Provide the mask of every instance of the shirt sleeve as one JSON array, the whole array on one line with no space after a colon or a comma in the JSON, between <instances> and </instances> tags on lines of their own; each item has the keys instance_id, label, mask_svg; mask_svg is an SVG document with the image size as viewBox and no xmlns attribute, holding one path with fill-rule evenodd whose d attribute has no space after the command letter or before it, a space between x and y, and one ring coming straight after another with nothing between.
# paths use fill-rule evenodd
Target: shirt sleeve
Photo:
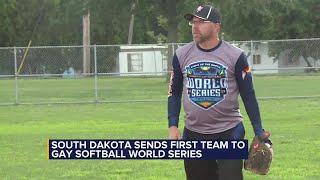
<instances>
[{"instance_id":1,"label":"shirt sleeve","mask_svg":"<svg viewBox=\"0 0 320 180\"><path fill-rule=\"evenodd\" d=\"M178 59L176 55L176 53L173 58L172 63L173 70L171 74L170 83L169 81L168 100L168 123L169 127L174 126L178 127L180 111L181 107L181 100L183 84L183 76Z\"/></svg>"},{"instance_id":2,"label":"shirt sleeve","mask_svg":"<svg viewBox=\"0 0 320 180\"><path fill-rule=\"evenodd\" d=\"M239 89L240 95L244 104L245 108L250 120L254 130L254 132L256 136L260 136L264 131L262 127L260 112L253 85L252 76L249 64L246 57L243 52L239 57L236 64L235 69L235 73L236 79Z\"/></svg>"}]
</instances>

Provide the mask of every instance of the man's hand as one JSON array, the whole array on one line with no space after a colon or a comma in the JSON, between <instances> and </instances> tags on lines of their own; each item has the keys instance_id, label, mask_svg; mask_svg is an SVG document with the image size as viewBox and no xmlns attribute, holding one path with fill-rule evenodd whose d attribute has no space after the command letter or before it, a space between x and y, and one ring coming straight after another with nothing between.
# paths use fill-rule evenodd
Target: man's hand
<instances>
[{"instance_id":1,"label":"man's hand","mask_svg":"<svg viewBox=\"0 0 320 180\"><path fill-rule=\"evenodd\" d=\"M177 140L181 138L181 137L179 129L175 126L171 126L169 129L169 139L173 140Z\"/></svg>"},{"instance_id":2,"label":"man's hand","mask_svg":"<svg viewBox=\"0 0 320 180\"><path fill-rule=\"evenodd\" d=\"M259 136L260 140L265 140L269 139L269 138L271 134L270 132L266 131L264 132Z\"/></svg>"},{"instance_id":3,"label":"man's hand","mask_svg":"<svg viewBox=\"0 0 320 180\"><path fill-rule=\"evenodd\" d=\"M271 135L271 133L267 131L263 132L259 137L258 135L259 140L265 143L268 143L271 147L272 143L271 140L269 138Z\"/></svg>"}]
</instances>

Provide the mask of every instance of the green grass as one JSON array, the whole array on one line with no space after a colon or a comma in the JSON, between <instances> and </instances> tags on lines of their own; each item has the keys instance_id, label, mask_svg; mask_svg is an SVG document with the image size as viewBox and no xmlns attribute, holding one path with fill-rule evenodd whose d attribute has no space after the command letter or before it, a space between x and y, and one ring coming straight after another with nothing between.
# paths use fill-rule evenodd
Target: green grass
<instances>
[{"instance_id":1,"label":"green grass","mask_svg":"<svg viewBox=\"0 0 320 180\"><path fill-rule=\"evenodd\" d=\"M0 106L0 179L144 179L185 179L182 160L51 160L47 160L45 146L47 138L82 138L89 139L93 138L108 139L167 139L166 102L152 102L140 103L123 103L63 105L34 105ZM245 179L320 179L319 171L320 167L320 155L319 151L320 143L320 114L320 98L307 99L261 100L259 103L263 120L264 128L271 131L275 154L271 167L270 173L266 176L260 176L244 171ZM296 91L300 91L299 95L315 95L320 92L318 76L276 77L263 76L255 78L256 90L260 96L270 96L271 90L279 96L295 95ZM138 78L128 78L126 79L100 79L107 84L100 90L116 99L116 97L125 99L132 98L144 98L165 99L166 89L166 82L162 79L153 78L143 82L147 86L139 92ZM46 91L38 94L26 93L24 101L31 101L41 99L45 100ZM12 80L1 80L0 99L7 98L8 86L1 86L7 83L12 84ZM247 116L245 116L246 138L251 140L253 131ZM32 89L32 85L43 83L43 89L46 84L39 80L26 80L24 87ZM61 88L62 94L73 93ZM75 99L80 98L81 94L76 92ZM110 86L110 80L113 80L114 86ZM303 87L298 86L301 79ZM276 88L281 85L284 89ZM243 114L246 114L241 106ZM113 91L118 88L118 92Z\"/></svg>"},{"instance_id":2,"label":"green grass","mask_svg":"<svg viewBox=\"0 0 320 180\"><path fill-rule=\"evenodd\" d=\"M254 77L254 82L257 96L262 97L271 97L276 96L274 97L283 96L309 96L320 95L320 87L319 83L320 81L320 77L319 75L317 76L258 76Z\"/></svg>"},{"instance_id":3,"label":"green grass","mask_svg":"<svg viewBox=\"0 0 320 180\"><path fill-rule=\"evenodd\" d=\"M162 139L167 137L166 103L129 103L125 104L72 105L24 106L0 106L0 141L1 147L0 156L1 160L0 167L0 177L11 179L46 179L71 178L75 179L82 178L86 179L92 178L97 179L101 178L114 179L184 179L183 165L182 161L172 160L82 160L59 161L46 160L45 143L48 138L70 138L137 139L145 138L152 139ZM320 126L319 119L320 103L319 99L299 100L277 100L259 101L263 117L265 128L271 131L275 154L269 176L257 176L245 171L245 179L297 179L312 178L319 179L320 157L319 149L320 145ZM247 118L245 122L247 138L252 139L252 129Z\"/></svg>"}]
</instances>

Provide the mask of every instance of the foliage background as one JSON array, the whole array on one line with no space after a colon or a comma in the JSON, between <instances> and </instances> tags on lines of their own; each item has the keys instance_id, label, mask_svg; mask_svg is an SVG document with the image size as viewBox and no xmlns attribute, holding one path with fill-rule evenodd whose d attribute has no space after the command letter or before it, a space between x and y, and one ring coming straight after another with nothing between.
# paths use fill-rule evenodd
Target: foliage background
<instances>
[{"instance_id":1,"label":"foliage background","mask_svg":"<svg viewBox=\"0 0 320 180\"><path fill-rule=\"evenodd\" d=\"M47 45L78 45L82 44L82 16L88 11L90 11L91 19L91 44L127 44L128 28L131 14L135 13L133 44L150 43L175 42L187 42L191 41L191 33L186 21L183 19L183 15L188 12L192 12L198 4L208 3L213 4L221 11L223 20L223 28L221 36L227 40L242 40L304 38L319 37L320 19L320 2L316 0L238 0L226 0L222 1L216 0L207 1L181 0L119 0L115 1L109 0L30 0L26 1L22 0L0 0L0 46L26 46L29 40L32 39L32 46ZM136 3L137 7L134 11L130 11L132 3Z\"/></svg>"}]
</instances>

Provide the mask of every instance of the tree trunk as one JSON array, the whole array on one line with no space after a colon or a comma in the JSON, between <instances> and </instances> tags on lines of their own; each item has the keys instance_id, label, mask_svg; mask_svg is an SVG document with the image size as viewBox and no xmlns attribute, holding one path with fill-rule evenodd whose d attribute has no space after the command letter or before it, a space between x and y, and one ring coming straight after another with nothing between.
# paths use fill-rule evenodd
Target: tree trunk
<instances>
[{"instance_id":1,"label":"tree trunk","mask_svg":"<svg viewBox=\"0 0 320 180\"><path fill-rule=\"evenodd\" d=\"M302 56L304 60L307 64L308 67L313 67L309 60L307 59L307 55L305 51L304 53L303 51ZM315 68L311 68L313 69L306 69L305 72L316 72Z\"/></svg>"},{"instance_id":2,"label":"tree trunk","mask_svg":"<svg viewBox=\"0 0 320 180\"><path fill-rule=\"evenodd\" d=\"M312 65L307 58L306 52L303 52L302 55L303 58L306 63L307 63L308 67L312 67Z\"/></svg>"}]
</instances>

